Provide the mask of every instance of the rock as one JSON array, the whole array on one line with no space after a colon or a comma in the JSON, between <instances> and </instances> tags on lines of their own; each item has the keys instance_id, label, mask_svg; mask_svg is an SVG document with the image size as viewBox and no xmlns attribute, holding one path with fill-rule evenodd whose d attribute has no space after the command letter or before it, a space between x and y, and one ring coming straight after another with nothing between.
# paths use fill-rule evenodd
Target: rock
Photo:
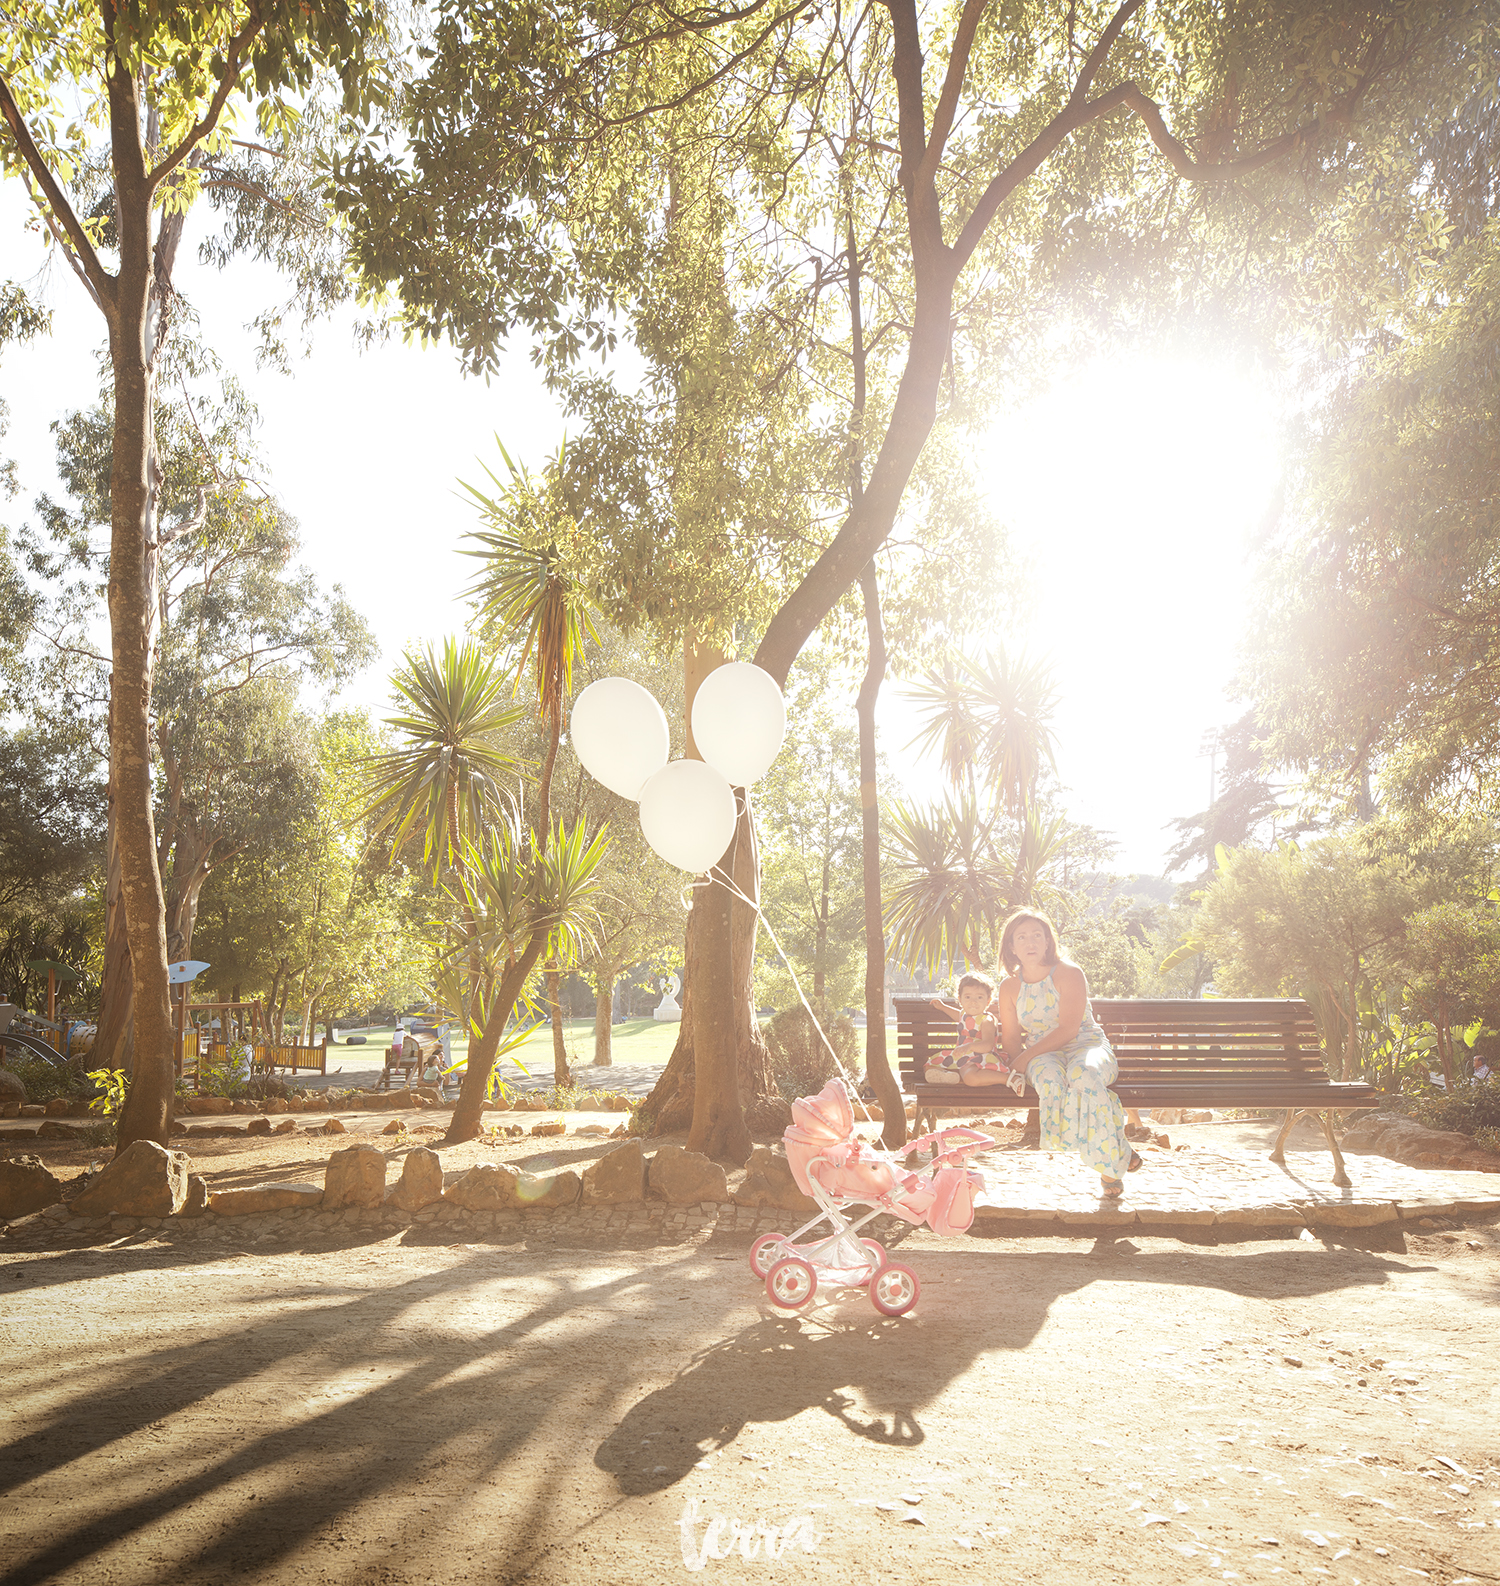
<instances>
[{"instance_id":1,"label":"rock","mask_svg":"<svg viewBox=\"0 0 1500 1586\"><path fill-rule=\"evenodd\" d=\"M1299 1209L1310 1224L1317 1225L1351 1228L1367 1227L1399 1220L1399 1211L1393 1202L1368 1204L1341 1204L1315 1203L1303 1205Z\"/></svg>"},{"instance_id":2,"label":"rock","mask_svg":"<svg viewBox=\"0 0 1500 1586\"><path fill-rule=\"evenodd\" d=\"M1500 1172L1500 1157L1480 1146L1472 1137L1458 1132L1432 1130L1416 1120L1399 1113L1377 1113L1361 1118L1343 1137L1341 1143L1344 1149L1371 1151L1408 1166L1476 1171Z\"/></svg>"},{"instance_id":3,"label":"rock","mask_svg":"<svg viewBox=\"0 0 1500 1586\"><path fill-rule=\"evenodd\" d=\"M579 1136L608 1136L609 1131L606 1125L595 1123L579 1126L574 1133Z\"/></svg>"},{"instance_id":4,"label":"rock","mask_svg":"<svg viewBox=\"0 0 1500 1586\"><path fill-rule=\"evenodd\" d=\"M389 1135L404 1133L405 1125L402 1120L392 1119L380 1131L382 1134Z\"/></svg>"},{"instance_id":5,"label":"rock","mask_svg":"<svg viewBox=\"0 0 1500 1586\"><path fill-rule=\"evenodd\" d=\"M334 1135L347 1133L346 1127L340 1119L329 1117L321 1127L321 1132L327 1135Z\"/></svg>"},{"instance_id":6,"label":"rock","mask_svg":"<svg viewBox=\"0 0 1500 1586\"><path fill-rule=\"evenodd\" d=\"M1152 1136L1152 1143L1161 1149L1170 1150L1171 1146L1170 1137L1165 1133L1157 1133Z\"/></svg>"},{"instance_id":7,"label":"rock","mask_svg":"<svg viewBox=\"0 0 1500 1586\"><path fill-rule=\"evenodd\" d=\"M0 1067L0 1105L7 1107L24 1105L27 1100L24 1084L18 1076Z\"/></svg>"},{"instance_id":8,"label":"rock","mask_svg":"<svg viewBox=\"0 0 1500 1586\"><path fill-rule=\"evenodd\" d=\"M731 1194L734 1204L757 1207L766 1207L810 1213L818 1209L816 1203L798 1189L784 1154L770 1147L758 1146L752 1151L743 1179Z\"/></svg>"},{"instance_id":9,"label":"rock","mask_svg":"<svg viewBox=\"0 0 1500 1586\"><path fill-rule=\"evenodd\" d=\"M1152 1108L1152 1117L1154 1122L1166 1125L1177 1125L1183 1122L1183 1110L1179 1108Z\"/></svg>"},{"instance_id":10,"label":"rock","mask_svg":"<svg viewBox=\"0 0 1500 1586\"><path fill-rule=\"evenodd\" d=\"M329 1209L341 1207L377 1207L382 1204L385 1194L386 1159L383 1153L372 1146L353 1145L334 1152L328 1159L322 1205Z\"/></svg>"},{"instance_id":11,"label":"rock","mask_svg":"<svg viewBox=\"0 0 1500 1586\"><path fill-rule=\"evenodd\" d=\"M263 1105L263 1111L268 1114L280 1114L285 1113L289 1110L287 1101L282 1098L269 1098Z\"/></svg>"},{"instance_id":12,"label":"rock","mask_svg":"<svg viewBox=\"0 0 1500 1586\"><path fill-rule=\"evenodd\" d=\"M0 1220L12 1221L61 1202L63 1197L62 1184L35 1155L24 1155L0 1161Z\"/></svg>"},{"instance_id":13,"label":"rock","mask_svg":"<svg viewBox=\"0 0 1500 1586\"><path fill-rule=\"evenodd\" d=\"M488 1210L512 1208L516 1205L516 1186L521 1176L518 1170L506 1164L482 1163L472 1168L442 1193L444 1202L469 1210Z\"/></svg>"},{"instance_id":14,"label":"rock","mask_svg":"<svg viewBox=\"0 0 1500 1586\"><path fill-rule=\"evenodd\" d=\"M628 1125L622 1124L610 1133L610 1138L616 1138L623 1139L629 1137L629 1130Z\"/></svg>"},{"instance_id":15,"label":"rock","mask_svg":"<svg viewBox=\"0 0 1500 1586\"><path fill-rule=\"evenodd\" d=\"M387 1196L388 1203L403 1211L415 1212L442 1199L443 1193L443 1170L441 1160L437 1153L427 1147L419 1147L408 1153L405 1158L400 1179Z\"/></svg>"},{"instance_id":16,"label":"rock","mask_svg":"<svg viewBox=\"0 0 1500 1586\"><path fill-rule=\"evenodd\" d=\"M53 1097L46 1102L44 1108L44 1115L50 1117L65 1117L70 1115L71 1107L70 1099L65 1097Z\"/></svg>"},{"instance_id":17,"label":"rock","mask_svg":"<svg viewBox=\"0 0 1500 1586\"><path fill-rule=\"evenodd\" d=\"M296 1124L293 1118L287 1117L274 1126L273 1133L277 1135L282 1135L290 1133L295 1130Z\"/></svg>"},{"instance_id":18,"label":"rock","mask_svg":"<svg viewBox=\"0 0 1500 1586\"><path fill-rule=\"evenodd\" d=\"M187 1217L198 1216L207 1210L209 1193L206 1180L199 1174L189 1174L186 1198L178 1214L179 1217Z\"/></svg>"},{"instance_id":19,"label":"rock","mask_svg":"<svg viewBox=\"0 0 1500 1586\"><path fill-rule=\"evenodd\" d=\"M179 1213L186 1200L190 1163L186 1153L167 1150L154 1142L138 1140L119 1153L70 1204L74 1215L84 1217L114 1215L158 1218Z\"/></svg>"},{"instance_id":20,"label":"rock","mask_svg":"<svg viewBox=\"0 0 1500 1586\"><path fill-rule=\"evenodd\" d=\"M37 1131L37 1138L50 1139L77 1140L81 1138L79 1130L75 1127L50 1118L43 1121Z\"/></svg>"},{"instance_id":21,"label":"rock","mask_svg":"<svg viewBox=\"0 0 1500 1586\"><path fill-rule=\"evenodd\" d=\"M544 1177L522 1174L516 1185L517 1206L552 1209L576 1203L581 1193L581 1180L576 1172L568 1170L557 1174Z\"/></svg>"},{"instance_id":22,"label":"rock","mask_svg":"<svg viewBox=\"0 0 1500 1586\"><path fill-rule=\"evenodd\" d=\"M686 1205L707 1201L726 1202L730 1199L724 1167L707 1157L676 1144L665 1144L659 1148L652 1159L648 1178L649 1188L671 1204Z\"/></svg>"},{"instance_id":23,"label":"rock","mask_svg":"<svg viewBox=\"0 0 1500 1586\"><path fill-rule=\"evenodd\" d=\"M45 1107L41 1104L23 1104L19 1110L19 1117L38 1118L45 1116Z\"/></svg>"},{"instance_id":24,"label":"rock","mask_svg":"<svg viewBox=\"0 0 1500 1586\"><path fill-rule=\"evenodd\" d=\"M269 1118L263 1116L252 1119L246 1126L246 1133L253 1136L260 1135L268 1135L273 1131Z\"/></svg>"},{"instance_id":25,"label":"rock","mask_svg":"<svg viewBox=\"0 0 1500 1586\"><path fill-rule=\"evenodd\" d=\"M563 1136L566 1132L566 1124L560 1120L538 1124L532 1126L530 1133L534 1136Z\"/></svg>"},{"instance_id":26,"label":"rock","mask_svg":"<svg viewBox=\"0 0 1500 1586\"><path fill-rule=\"evenodd\" d=\"M209 1208L219 1215L238 1216L267 1213L293 1208L316 1208L324 1200L324 1191L310 1183L269 1183L214 1191L209 1194Z\"/></svg>"},{"instance_id":27,"label":"rock","mask_svg":"<svg viewBox=\"0 0 1500 1586\"><path fill-rule=\"evenodd\" d=\"M214 1096L193 1096L186 1099L187 1111L195 1115L208 1116L228 1114L232 1111L231 1103L225 1098Z\"/></svg>"},{"instance_id":28,"label":"rock","mask_svg":"<svg viewBox=\"0 0 1500 1586\"><path fill-rule=\"evenodd\" d=\"M256 1113L259 1109L256 1103L248 1100L236 1099L231 1104L231 1111L236 1114L249 1115Z\"/></svg>"},{"instance_id":29,"label":"rock","mask_svg":"<svg viewBox=\"0 0 1500 1586\"><path fill-rule=\"evenodd\" d=\"M1185 1110L1181 1119L1184 1124L1212 1122L1214 1115L1211 1110Z\"/></svg>"},{"instance_id":30,"label":"rock","mask_svg":"<svg viewBox=\"0 0 1500 1586\"><path fill-rule=\"evenodd\" d=\"M582 1200L585 1205L602 1205L644 1201L646 1189L646 1163L641 1140L628 1140L590 1165L582 1175Z\"/></svg>"}]
</instances>

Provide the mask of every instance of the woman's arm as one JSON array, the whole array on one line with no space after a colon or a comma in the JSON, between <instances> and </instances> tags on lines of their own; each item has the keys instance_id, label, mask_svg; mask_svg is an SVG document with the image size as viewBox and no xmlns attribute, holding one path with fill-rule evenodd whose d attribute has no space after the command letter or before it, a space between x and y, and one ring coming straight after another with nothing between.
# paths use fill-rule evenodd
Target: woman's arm
<instances>
[{"instance_id":1,"label":"woman's arm","mask_svg":"<svg viewBox=\"0 0 1500 1586\"><path fill-rule=\"evenodd\" d=\"M1001 983L992 1007L998 1019L1000 1043L1010 1063L1014 1066L1025 1045L1024 1035L1016 1011L1018 983L1014 976Z\"/></svg>"},{"instance_id":2,"label":"woman's arm","mask_svg":"<svg viewBox=\"0 0 1500 1586\"><path fill-rule=\"evenodd\" d=\"M1052 970L1052 978L1059 997L1058 1024L1023 1051L1011 1066L1024 1073L1031 1058L1064 1047L1077 1036L1088 999L1087 981L1083 971L1073 964L1059 964Z\"/></svg>"}]
</instances>

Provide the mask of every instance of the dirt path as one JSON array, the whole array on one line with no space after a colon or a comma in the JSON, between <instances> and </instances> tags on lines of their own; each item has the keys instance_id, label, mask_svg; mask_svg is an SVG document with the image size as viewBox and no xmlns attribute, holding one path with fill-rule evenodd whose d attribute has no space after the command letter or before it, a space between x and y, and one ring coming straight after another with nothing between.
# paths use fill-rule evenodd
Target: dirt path
<instances>
[{"instance_id":1,"label":"dirt path","mask_svg":"<svg viewBox=\"0 0 1500 1586\"><path fill-rule=\"evenodd\" d=\"M744 1239L723 1235L631 1248L541 1226L467 1245L424 1244L408 1234L330 1248L284 1239L227 1252L152 1240L102 1250L0 1253L0 1336L5 1356L0 1583L106 1583L629 1583L686 1579L708 1546L732 1542L728 1521L776 1528L781 1558L706 1557L699 1578L1080 1583L1258 1581L1278 1575L1365 1582L1500 1581L1500 1234L1488 1225L1431 1236L1382 1227L1365 1238L1194 1244L1175 1237L914 1239L906 1252L924 1285L917 1315L886 1322L857 1294L792 1320L770 1311L744 1262Z\"/></svg>"}]
</instances>

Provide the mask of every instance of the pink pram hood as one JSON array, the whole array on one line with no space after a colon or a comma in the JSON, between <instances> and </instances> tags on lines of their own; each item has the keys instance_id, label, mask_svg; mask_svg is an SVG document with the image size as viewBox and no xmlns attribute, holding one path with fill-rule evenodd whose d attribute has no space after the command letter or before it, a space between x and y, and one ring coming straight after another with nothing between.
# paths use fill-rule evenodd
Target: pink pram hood
<instances>
[{"instance_id":1,"label":"pink pram hood","mask_svg":"<svg viewBox=\"0 0 1500 1586\"><path fill-rule=\"evenodd\" d=\"M927 1222L937 1233L961 1233L972 1223L974 1197L984 1182L979 1174L952 1161L939 1160L920 1172L909 1172L894 1154L882 1151L854 1137L854 1110L843 1081L834 1077L817 1095L792 1102L794 1122L783 1135L790 1169L799 1188L813 1199L857 1200L875 1204L913 1223ZM924 1138L942 1141L957 1136L969 1144L989 1143L989 1137L967 1128L952 1128Z\"/></svg>"}]
</instances>

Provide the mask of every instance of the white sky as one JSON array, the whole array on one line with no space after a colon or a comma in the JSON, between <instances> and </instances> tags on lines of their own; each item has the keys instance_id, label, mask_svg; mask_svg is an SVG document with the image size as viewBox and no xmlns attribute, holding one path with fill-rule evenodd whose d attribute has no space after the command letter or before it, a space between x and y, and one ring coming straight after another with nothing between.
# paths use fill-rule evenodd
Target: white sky
<instances>
[{"instance_id":1,"label":"white sky","mask_svg":"<svg viewBox=\"0 0 1500 1586\"><path fill-rule=\"evenodd\" d=\"M1054 726L1071 815L1117 835L1122 869L1158 873L1170 844L1165 823L1205 806L1209 767L1198 751L1205 731L1231 718L1225 692L1247 611L1246 535L1263 516L1278 470L1271 398L1225 368L1134 357L1099 366L997 425L989 444L995 511L1009 528L1032 613L1031 647L1054 661L1062 700ZM291 377L256 369L248 319L285 295L270 272L239 264L223 276L197 264L191 235L180 256L179 284L200 313L204 338L261 407L266 470L283 503L302 523L305 562L327 583L339 582L376 629L384 656L342 698L380 708L387 700L385 676L404 648L457 630L465 613L455 600L473 568L455 549L475 518L454 491L456 479L480 479L476 458L496 463L496 433L512 456L538 469L563 436L561 415L518 345L491 386L463 376L450 351L394 345L355 352L347 315L318 328L312 357L296 363ZM95 400L103 321L60 261L37 294L56 311L51 338L0 354L0 393L11 406L11 427L0 453L19 460L23 495L5 511L15 521L40 490L57 490L49 425L65 412ZM32 280L43 256L36 240L22 231L27 205L15 182L0 185L0 279ZM883 747L899 767L913 727L892 683L883 691ZM907 771L911 792L936 792L936 775Z\"/></svg>"}]
</instances>

